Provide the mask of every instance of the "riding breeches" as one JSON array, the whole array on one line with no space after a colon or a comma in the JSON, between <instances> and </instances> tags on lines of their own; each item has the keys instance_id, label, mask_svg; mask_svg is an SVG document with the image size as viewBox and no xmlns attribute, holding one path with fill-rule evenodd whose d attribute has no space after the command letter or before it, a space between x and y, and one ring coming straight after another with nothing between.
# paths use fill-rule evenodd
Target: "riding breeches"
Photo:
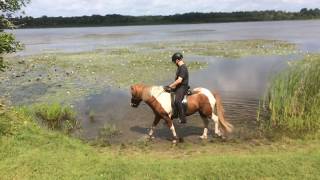
<instances>
[{"instance_id":1,"label":"riding breeches","mask_svg":"<svg viewBox=\"0 0 320 180\"><path fill-rule=\"evenodd\" d=\"M185 94L186 94L186 93L188 89L185 87L182 86L180 87L179 88L175 90L175 102L174 102L176 107L178 111L178 113L180 120L185 121L185 116L186 118L182 102Z\"/></svg>"}]
</instances>

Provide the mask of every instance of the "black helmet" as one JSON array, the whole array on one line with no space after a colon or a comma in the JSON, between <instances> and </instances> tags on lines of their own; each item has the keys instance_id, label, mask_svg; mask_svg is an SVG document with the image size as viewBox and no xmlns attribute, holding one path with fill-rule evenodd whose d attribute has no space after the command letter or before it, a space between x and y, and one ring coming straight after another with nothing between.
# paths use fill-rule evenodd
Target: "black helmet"
<instances>
[{"instance_id":1,"label":"black helmet","mask_svg":"<svg viewBox=\"0 0 320 180\"><path fill-rule=\"evenodd\" d=\"M182 53L178 52L177 52L173 54L172 58L172 62L174 62L178 59L179 60L183 59L183 57Z\"/></svg>"}]
</instances>

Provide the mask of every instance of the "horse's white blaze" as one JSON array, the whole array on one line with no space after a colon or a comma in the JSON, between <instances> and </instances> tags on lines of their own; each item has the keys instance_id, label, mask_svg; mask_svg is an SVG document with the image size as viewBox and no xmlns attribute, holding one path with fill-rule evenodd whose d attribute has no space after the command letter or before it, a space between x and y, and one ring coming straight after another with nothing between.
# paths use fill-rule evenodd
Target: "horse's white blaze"
<instances>
[{"instance_id":1,"label":"horse's white blaze","mask_svg":"<svg viewBox=\"0 0 320 180\"><path fill-rule=\"evenodd\" d=\"M162 86L153 86L152 88L151 86L150 92L151 96L155 97L158 103L160 103L161 107L170 115L172 114L171 99L171 97L169 93L165 92Z\"/></svg>"}]
</instances>

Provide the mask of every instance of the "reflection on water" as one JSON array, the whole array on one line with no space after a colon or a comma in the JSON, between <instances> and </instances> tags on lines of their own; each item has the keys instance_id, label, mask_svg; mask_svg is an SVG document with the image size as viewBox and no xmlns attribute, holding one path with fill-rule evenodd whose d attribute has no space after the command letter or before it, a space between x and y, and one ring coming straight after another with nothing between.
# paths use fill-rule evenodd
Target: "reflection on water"
<instances>
[{"instance_id":1,"label":"reflection on water","mask_svg":"<svg viewBox=\"0 0 320 180\"><path fill-rule=\"evenodd\" d=\"M296 59L293 57L287 56L278 57L254 57L243 59L237 61L212 58L207 69L190 74L191 86L194 88L199 86L207 88L211 90L217 90L221 93L226 116L236 128L233 137L247 138L255 133L257 127L256 118L256 114L259 103L259 99L263 96L265 90L270 76L279 71L286 66L288 60ZM129 91L114 90L108 89L105 93L91 96L79 103L78 107L81 113L80 117L82 122L84 137L90 138L94 138L97 134L99 130L105 123L114 124L122 131L122 135L116 140L122 141L131 141L136 140L145 134L153 121L153 114L150 108L146 104L141 104L139 108L131 108L129 104L130 100L130 96ZM177 133L182 136L190 140L195 140L202 132L203 128L202 119L196 114L188 118L188 124L185 126L177 125ZM166 125L160 123L155 135L162 140L172 136ZM89 121L89 115L94 110L94 122Z\"/></svg>"},{"instance_id":2,"label":"reflection on water","mask_svg":"<svg viewBox=\"0 0 320 180\"><path fill-rule=\"evenodd\" d=\"M208 68L197 72L193 74L190 78L190 83L192 87L199 86L204 86L210 89L215 89L217 90L235 93L244 93L247 95L251 94L254 98L263 94L266 87L266 84L272 74L280 71L287 63L287 61L297 59L297 56L269 56L267 57L251 57L239 60L229 60L206 57L205 61L210 61ZM198 60L201 57L191 57Z\"/></svg>"}]
</instances>

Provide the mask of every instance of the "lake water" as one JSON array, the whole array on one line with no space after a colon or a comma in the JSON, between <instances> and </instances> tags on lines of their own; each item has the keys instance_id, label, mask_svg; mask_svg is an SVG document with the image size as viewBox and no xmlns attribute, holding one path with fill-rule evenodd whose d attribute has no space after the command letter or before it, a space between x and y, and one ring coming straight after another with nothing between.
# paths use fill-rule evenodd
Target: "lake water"
<instances>
[{"instance_id":1,"label":"lake water","mask_svg":"<svg viewBox=\"0 0 320 180\"><path fill-rule=\"evenodd\" d=\"M26 49L19 54L35 54L60 51L61 52L86 51L105 47L109 47L134 44L136 43L167 41L176 41L189 40L193 41L220 40L258 39L284 40L298 44L302 50L316 52L320 52L320 20L310 20L306 21L286 21L264 22L225 23L207 24L170 25L136 26L104 27L68 28L29 29L19 29L13 31L17 38L26 45Z\"/></svg>"},{"instance_id":2,"label":"lake water","mask_svg":"<svg viewBox=\"0 0 320 180\"><path fill-rule=\"evenodd\" d=\"M297 44L300 49L305 52L320 52L320 21L315 19L310 21L288 21L266 22L228 23L206 24L174 25L136 26L105 27L39 29L20 29L14 31L18 39L26 45L26 49L18 54L22 55L37 54L55 52L70 52L87 51L118 46L127 46L139 43L159 42L188 41L230 40L253 39L285 40ZM190 83L192 87L200 86L220 91L226 111L226 117L237 127L233 137L242 137L246 138L254 134L257 126L256 113L260 98L264 95L269 80L272 75L286 67L287 61L297 59L297 56L270 56L266 57L250 57L237 60L228 60L211 57L196 57L210 62L207 69L190 74ZM122 142L135 140L144 135L151 124L153 119L153 112L144 104L138 109L134 109L129 106L130 96L128 91L107 89L104 93L89 96L79 100L76 107L80 113L80 119L83 126L82 136L89 138L95 138L100 128L105 124L114 124L124 133L115 140ZM196 115L188 118L189 122L187 126L176 126L178 135L194 139L202 133L202 120ZM161 122L155 136L165 139L171 136L170 131ZM89 120L89 112L94 112L94 121ZM194 57L185 57L190 59Z\"/></svg>"}]
</instances>

